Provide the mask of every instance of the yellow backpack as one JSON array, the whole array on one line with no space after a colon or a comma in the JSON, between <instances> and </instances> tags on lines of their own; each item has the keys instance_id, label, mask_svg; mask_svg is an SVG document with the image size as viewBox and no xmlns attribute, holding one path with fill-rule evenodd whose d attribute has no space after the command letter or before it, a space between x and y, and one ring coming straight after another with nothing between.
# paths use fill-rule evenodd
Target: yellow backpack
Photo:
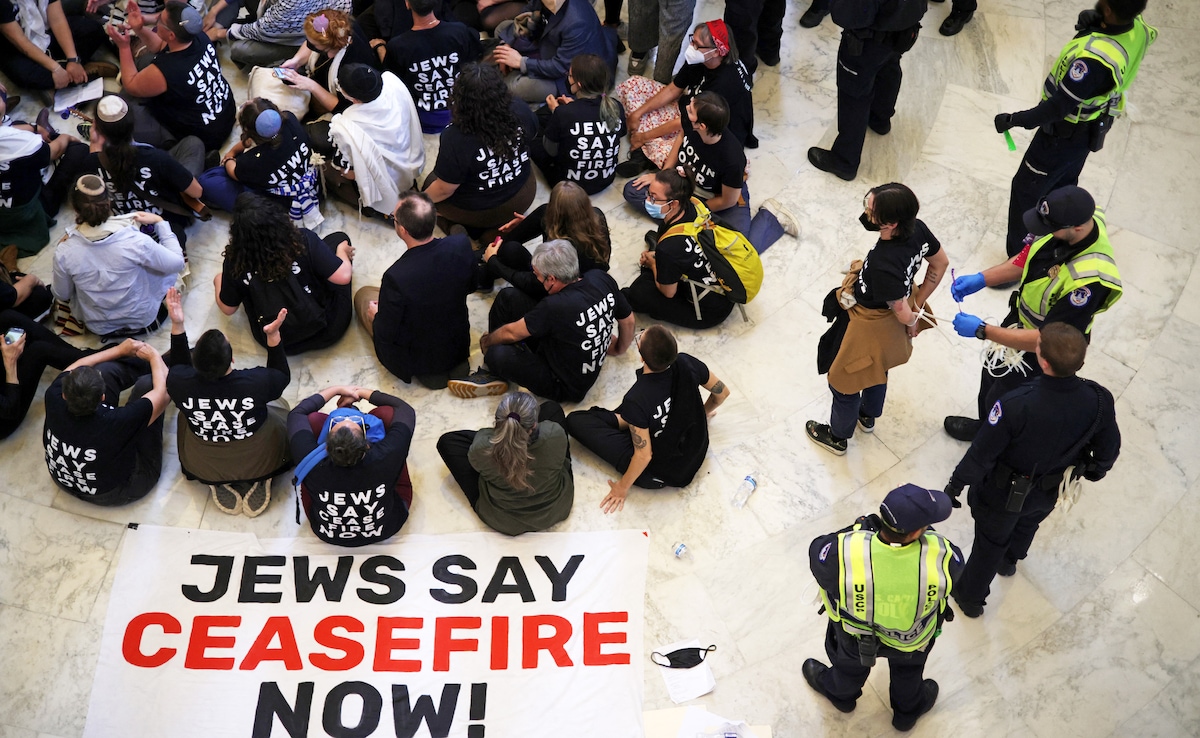
<instances>
[{"instance_id":1,"label":"yellow backpack","mask_svg":"<svg viewBox=\"0 0 1200 738\"><path fill-rule=\"evenodd\" d=\"M684 235L692 237L699 243L712 266L719 283L726 291L726 295L732 302L744 304L750 302L760 290L763 279L763 267L757 251L743 234L729 227L713 215L701 200L693 197L692 202L697 212L696 221L676 223L663 234L663 238L675 235Z\"/></svg>"}]
</instances>

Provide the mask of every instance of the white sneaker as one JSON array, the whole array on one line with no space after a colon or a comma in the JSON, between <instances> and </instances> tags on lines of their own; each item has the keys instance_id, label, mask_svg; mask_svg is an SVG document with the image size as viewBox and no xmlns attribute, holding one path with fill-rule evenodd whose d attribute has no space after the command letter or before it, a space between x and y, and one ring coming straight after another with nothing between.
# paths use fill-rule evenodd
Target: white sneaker
<instances>
[{"instance_id":1,"label":"white sneaker","mask_svg":"<svg viewBox=\"0 0 1200 738\"><path fill-rule=\"evenodd\" d=\"M774 198L769 198L761 204L760 209L764 209L773 214L784 229L785 233L793 237L798 238L800 234L800 226L798 221L793 214L778 201Z\"/></svg>"}]
</instances>

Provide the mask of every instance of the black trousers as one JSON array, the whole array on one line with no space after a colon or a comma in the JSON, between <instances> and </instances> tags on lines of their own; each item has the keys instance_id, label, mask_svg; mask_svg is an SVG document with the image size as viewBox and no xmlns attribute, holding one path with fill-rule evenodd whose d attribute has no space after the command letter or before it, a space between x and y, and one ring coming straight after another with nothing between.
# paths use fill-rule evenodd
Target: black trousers
<instances>
[{"instance_id":1,"label":"black trousers","mask_svg":"<svg viewBox=\"0 0 1200 738\"><path fill-rule=\"evenodd\" d=\"M634 449L631 435L628 429L622 430L619 426L616 414L610 410L598 407L593 407L588 410L572 412L567 418L565 427L572 437L622 474L628 469L634 454ZM667 486L667 482L656 476L652 463L634 482L635 486L648 489L660 489Z\"/></svg>"},{"instance_id":2,"label":"black trousers","mask_svg":"<svg viewBox=\"0 0 1200 738\"><path fill-rule=\"evenodd\" d=\"M478 432L471 430L450 431L442 435L437 442L437 449L443 461L473 509L477 506L480 494L479 489L480 473L469 463L468 452ZM565 413L557 402L547 401L539 405L538 422L551 421L564 425Z\"/></svg>"},{"instance_id":3,"label":"black trousers","mask_svg":"<svg viewBox=\"0 0 1200 738\"><path fill-rule=\"evenodd\" d=\"M536 395L556 402L577 401L583 398L566 396L567 390L546 360L537 353L537 339L529 338L517 344L496 345L489 348L484 356L484 362L490 371L508 381L521 385ZM537 304L537 300L519 289L508 287L498 293L489 312L489 332L520 319Z\"/></svg>"},{"instance_id":4,"label":"black trousers","mask_svg":"<svg viewBox=\"0 0 1200 738\"><path fill-rule=\"evenodd\" d=\"M0 36L0 67L16 86L32 90L54 90L55 86L51 72L35 61L27 57L6 39ZM66 20L76 47L76 54L86 64L107 39L106 34L101 24L89 17L74 15L67 15ZM49 48L49 56L61 62L66 56L57 42L52 36Z\"/></svg>"},{"instance_id":5,"label":"black trousers","mask_svg":"<svg viewBox=\"0 0 1200 738\"><path fill-rule=\"evenodd\" d=\"M1041 199L1054 189L1078 184L1078 179L1090 151L1090 126L1086 124L1070 126L1064 123L1057 123L1068 135L1064 137L1052 135L1043 127L1036 132L1012 181L1010 199L1006 249L1010 257L1021 251L1028 232L1022 217L1026 211L1035 207Z\"/></svg>"},{"instance_id":6,"label":"black trousers","mask_svg":"<svg viewBox=\"0 0 1200 738\"><path fill-rule=\"evenodd\" d=\"M652 318L688 328L700 329L713 327L723 322L733 310L735 304L721 295L709 294L700 299L701 318L697 321L694 304L690 300L690 290L686 283L678 282L675 297L669 298L659 292L654 275L649 269L643 269L635 281L622 291L635 312L647 314Z\"/></svg>"},{"instance_id":7,"label":"black trousers","mask_svg":"<svg viewBox=\"0 0 1200 738\"><path fill-rule=\"evenodd\" d=\"M834 700L853 704L860 695L872 668L860 663L858 639L845 632L840 625L829 620L825 643L826 652L832 667L824 673L820 680L822 686ZM903 652L881 645L878 651L878 658L887 658L890 674L889 695L891 707L897 716L916 715L923 706L923 672L928 656L934 645L932 640L924 651Z\"/></svg>"},{"instance_id":8,"label":"black trousers","mask_svg":"<svg viewBox=\"0 0 1200 738\"><path fill-rule=\"evenodd\" d=\"M786 9L786 0L727 0L725 4L724 20L733 35L740 57L748 72L752 75L757 67L759 56L779 58L783 20Z\"/></svg>"},{"instance_id":9,"label":"black trousers","mask_svg":"<svg viewBox=\"0 0 1200 738\"><path fill-rule=\"evenodd\" d=\"M990 584L1004 561L1015 563L1025 558L1042 521L1054 510L1057 500L1057 490L1038 490L1030 493L1020 513L1007 512L1003 507L1008 493L995 487L993 479L989 476L979 486L979 491L973 486L968 492L968 501L975 524L975 539L963 572L954 584L954 596L963 603L983 605L990 591Z\"/></svg>"},{"instance_id":10,"label":"black trousers","mask_svg":"<svg viewBox=\"0 0 1200 738\"><path fill-rule=\"evenodd\" d=\"M16 431L25 417L33 401L37 397L40 380L45 369L49 366L61 371L85 355L84 351L76 348L30 317L17 310L0 311L0 335L15 327L25 329L25 347L17 363L17 382L19 389L18 400L14 406L0 406L0 438L6 438Z\"/></svg>"},{"instance_id":11,"label":"black trousers","mask_svg":"<svg viewBox=\"0 0 1200 738\"><path fill-rule=\"evenodd\" d=\"M891 44L872 39L862 41L862 53L853 57L847 49L856 43L848 32L843 32L837 59L838 120L838 134L830 150L848 167L857 169L861 162L861 152L869 122L879 125L889 122L895 113L895 106L902 80L901 54L896 52Z\"/></svg>"}]
</instances>

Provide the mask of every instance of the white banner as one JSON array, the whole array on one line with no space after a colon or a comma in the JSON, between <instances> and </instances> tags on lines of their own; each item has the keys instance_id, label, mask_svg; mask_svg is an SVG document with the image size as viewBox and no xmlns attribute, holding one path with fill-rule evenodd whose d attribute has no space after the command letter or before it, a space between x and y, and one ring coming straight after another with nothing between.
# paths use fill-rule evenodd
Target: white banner
<instances>
[{"instance_id":1,"label":"white banner","mask_svg":"<svg viewBox=\"0 0 1200 738\"><path fill-rule=\"evenodd\" d=\"M534 533L512 538L493 533L400 536L394 544L339 550L315 540L257 539L254 535L145 526L125 532L84 733L85 738L333 737L570 738L631 738L642 735L643 659L643 606L648 538L644 532Z\"/></svg>"}]
</instances>

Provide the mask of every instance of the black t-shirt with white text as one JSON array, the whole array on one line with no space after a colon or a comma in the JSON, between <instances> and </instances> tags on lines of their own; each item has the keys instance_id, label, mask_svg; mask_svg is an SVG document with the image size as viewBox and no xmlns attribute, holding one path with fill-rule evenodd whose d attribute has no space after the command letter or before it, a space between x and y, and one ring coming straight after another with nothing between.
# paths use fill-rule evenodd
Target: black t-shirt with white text
<instances>
[{"instance_id":1,"label":"black t-shirt with white text","mask_svg":"<svg viewBox=\"0 0 1200 738\"><path fill-rule=\"evenodd\" d=\"M294 188L309 170L311 153L308 136L304 127L291 112L284 111L282 115L279 144L273 146L268 144L258 145L239 154L235 159L235 175L238 181L248 187L275 192L279 187Z\"/></svg>"},{"instance_id":2,"label":"black t-shirt with white text","mask_svg":"<svg viewBox=\"0 0 1200 738\"><path fill-rule=\"evenodd\" d=\"M673 84L684 91L677 104L682 118L686 118L686 105L701 92L710 91L719 93L728 104L730 115L727 131L744 145L753 128L754 122L752 92L753 81L741 61L731 64L722 64L714 69L710 69L702 64L685 64L672 80Z\"/></svg>"},{"instance_id":3,"label":"black t-shirt with white text","mask_svg":"<svg viewBox=\"0 0 1200 738\"><path fill-rule=\"evenodd\" d=\"M148 99L147 106L154 117L177 137L195 135L203 142L207 150L219 149L226 141L234 125L236 113L234 98L229 82L223 77L215 47L204 34L198 34L187 48L174 52L164 49L155 56L153 63L160 71L166 83L166 92Z\"/></svg>"},{"instance_id":4,"label":"black t-shirt with white text","mask_svg":"<svg viewBox=\"0 0 1200 738\"><path fill-rule=\"evenodd\" d=\"M686 275L689 280L706 284L716 284L718 280L707 256L696 239L689 236L680 234L663 237L671 225L664 223L659 230L659 238L655 251L657 283L665 285L676 284ZM683 217L676 223L693 222L697 216L696 210L690 201L685 203Z\"/></svg>"},{"instance_id":5,"label":"black t-shirt with white text","mask_svg":"<svg viewBox=\"0 0 1200 738\"><path fill-rule=\"evenodd\" d=\"M542 300L526 314L524 319L531 336L538 339L537 350L566 389L563 396L569 401L580 401L597 379L619 320L628 317L633 311L612 277L605 272L593 270L583 274L579 280Z\"/></svg>"},{"instance_id":6,"label":"black t-shirt with white text","mask_svg":"<svg viewBox=\"0 0 1200 738\"><path fill-rule=\"evenodd\" d=\"M528 144L531 135L536 128L536 119L526 103L514 97L512 109L522 124L514 156L502 157L484 147L478 136L462 132L457 125L451 125L442 132L438 156L434 171L436 177L449 184L459 186L446 202L464 209L484 210L500 205L515 196L525 184L532 173Z\"/></svg>"},{"instance_id":7,"label":"black t-shirt with white text","mask_svg":"<svg viewBox=\"0 0 1200 738\"><path fill-rule=\"evenodd\" d=\"M424 133L440 133L450 122L449 96L458 72L464 65L477 60L483 55L478 32L462 23L443 20L432 28L407 31L389 40L384 64L387 70L393 72L408 88L416 105Z\"/></svg>"},{"instance_id":8,"label":"black t-shirt with white text","mask_svg":"<svg viewBox=\"0 0 1200 738\"><path fill-rule=\"evenodd\" d=\"M192 174L166 151L146 145L134 143L133 147L134 153L134 165L129 189L118 189L111 174L102 165L98 152L89 153L84 161L82 173L96 173L104 179L112 196L113 212L119 214L128 214L140 211L161 215L169 219L184 217L165 211L150 199L162 200L177 206L184 207L180 193L188 188L194 179Z\"/></svg>"},{"instance_id":9,"label":"black t-shirt with white text","mask_svg":"<svg viewBox=\"0 0 1200 738\"><path fill-rule=\"evenodd\" d=\"M685 113L681 120L684 137L679 150L678 163L693 173L697 197L706 200L720 196L725 186L741 190L743 183L747 159L740 141L731 135L722 135L715 143L709 144L704 142Z\"/></svg>"},{"instance_id":10,"label":"black t-shirt with white text","mask_svg":"<svg viewBox=\"0 0 1200 738\"><path fill-rule=\"evenodd\" d=\"M545 140L558 144L556 160L564 173L564 180L576 182L589 194L596 194L612 183L619 158L621 138L626 134L625 110L618 102L619 114L615 125L603 122L600 111L601 98L578 98L567 104L560 104L553 113L545 132Z\"/></svg>"},{"instance_id":11,"label":"black t-shirt with white text","mask_svg":"<svg viewBox=\"0 0 1200 738\"><path fill-rule=\"evenodd\" d=\"M144 397L133 400L121 408L103 404L91 415L79 417L71 414L62 395L64 372L59 375L46 391L43 439L46 463L51 476L60 487L83 500L97 500L129 481L134 471L138 436L147 429L154 410L153 403Z\"/></svg>"},{"instance_id":12,"label":"black t-shirt with white text","mask_svg":"<svg viewBox=\"0 0 1200 738\"><path fill-rule=\"evenodd\" d=\"M674 486L686 485L702 463L708 447L707 420L698 388L708 381L711 372L704 363L685 353L679 353L675 363L662 372L650 373L637 369L637 381L626 393L616 412L630 425L647 430L651 443L652 457L649 472Z\"/></svg>"},{"instance_id":13,"label":"black t-shirt with white text","mask_svg":"<svg viewBox=\"0 0 1200 738\"><path fill-rule=\"evenodd\" d=\"M43 183L42 174L51 164L51 154L48 144L43 143L38 150L29 155L0 163L0 208L12 208L25 205L39 195Z\"/></svg>"},{"instance_id":14,"label":"black t-shirt with white text","mask_svg":"<svg viewBox=\"0 0 1200 738\"><path fill-rule=\"evenodd\" d=\"M940 251L940 243L923 222L918 219L912 236L905 240L878 240L864 259L863 266L854 287L854 294L858 303L864 307L874 309L887 308L889 302L906 298L911 294L912 282L924 259Z\"/></svg>"}]
</instances>

